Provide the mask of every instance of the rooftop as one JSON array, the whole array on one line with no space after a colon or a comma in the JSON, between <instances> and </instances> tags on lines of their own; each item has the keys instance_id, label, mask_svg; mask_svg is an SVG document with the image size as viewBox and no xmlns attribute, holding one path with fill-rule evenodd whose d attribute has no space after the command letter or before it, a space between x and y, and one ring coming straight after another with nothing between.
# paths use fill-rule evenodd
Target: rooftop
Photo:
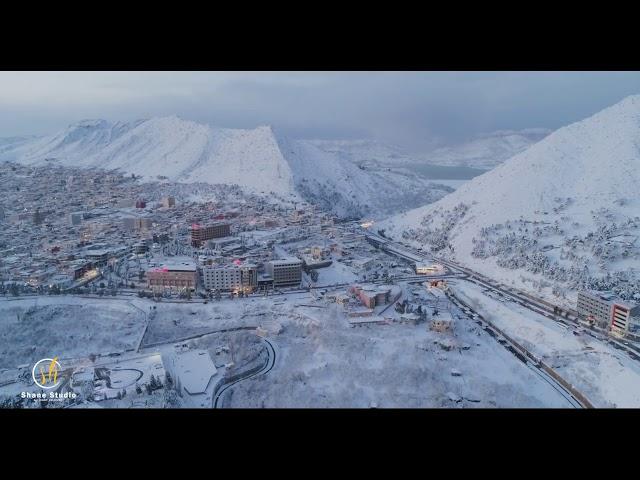
<instances>
[{"instance_id":1,"label":"rooftop","mask_svg":"<svg viewBox=\"0 0 640 480\"><path fill-rule=\"evenodd\" d=\"M191 350L187 352L176 354L174 361L175 373L179 379L184 390L191 395L204 394L211 379L218 372L207 350Z\"/></svg>"}]
</instances>

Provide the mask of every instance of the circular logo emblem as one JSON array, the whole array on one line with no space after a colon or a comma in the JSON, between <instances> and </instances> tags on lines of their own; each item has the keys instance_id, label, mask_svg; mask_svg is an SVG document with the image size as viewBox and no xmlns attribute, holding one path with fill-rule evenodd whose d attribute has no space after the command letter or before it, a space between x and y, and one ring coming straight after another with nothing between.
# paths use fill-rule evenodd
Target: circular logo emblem
<instances>
[{"instance_id":1,"label":"circular logo emblem","mask_svg":"<svg viewBox=\"0 0 640 480\"><path fill-rule=\"evenodd\" d=\"M61 383L61 379L57 378L62 369L60 364L57 360L58 356L54 358L45 358L38 361L33 367L32 374L33 379L36 385L44 389L51 389L56 387Z\"/></svg>"}]
</instances>

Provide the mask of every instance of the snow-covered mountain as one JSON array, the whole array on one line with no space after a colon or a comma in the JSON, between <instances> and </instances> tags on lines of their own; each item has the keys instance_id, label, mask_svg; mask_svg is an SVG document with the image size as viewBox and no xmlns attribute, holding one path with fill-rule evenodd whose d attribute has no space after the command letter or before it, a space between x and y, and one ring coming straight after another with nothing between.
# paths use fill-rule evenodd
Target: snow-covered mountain
<instances>
[{"instance_id":1,"label":"snow-covered mountain","mask_svg":"<svg viewBox=\"0 0 640 480\"><path fill-rule=\"evenodd\" d=\"M360 165L386 167L403 167L411 169L421 165L433 165L451 167L464 167L488 170L500 164L509 158L525 150L535 143L547 136L552 130L538 128L531 128L518 131L510 130L503 130L477 136L469 141L451 146L437 148L425 154L410 154L398 146L368 139L348 140L311 140L307 141L324 151L336 155Z\"/></svg>"},{"instance_id":2,"label":"snow-covered mountain","mask_svg":"<svg viewBox=\"0 0 640 480\"><path fill-rule=\"evenodd\" d=\"M420 157L425 164L458 167L466 167L489 170L515 155L525 150L551 133L551 129L533 128L518 131L504 130L478 136L467 142L457 145L439 148Z\"/></svg>"},{"instance_id":3,"label":"snow-covered mountain","mask_svg":"<svg viewBox=\"0 0 640 480\"><path fill-rule=\"evenodd\" d=\"M307 140L307 142L326 152L353 162L359 165L370 166L368 165L387 167L405 166L414 163L416 160L406 152L402 148L398 146L369 139L355 139L351 140Z\"/></svg>"},{"instance_id":4,"label":"snow-covered mountain","mask_svg":"<svg viewBox=\"0 0 640 480\"><path fill-rule=\"evenodd\" d=\"M150 180L162 177L179 182L205 182L215 184L236 184L253 192L276 195L287 198L299 197L318 204L344 217L374 216L396 212L434 201L451 191L448 187L433 185L406 172L372 171L319 149L309 142L288 140L268 126L248 130L217 128L171 116L125 123L94 120L81 121L56 134L38 138L21 138L0 140L0 160L36 164L55 162L65 165L117 169L138 175Z\"/></svg>"},{"instance_id":5,"label":"snow-covered mountain","mask_svg":"<svg viewBox=\"0 0 640 480\"><path fill-rule=\"evenodd\" d=\"M379 225L388 235L426 246L440 255L447 256L488 275L519 283L527 278L536 280L537 288L547 285L562 297L564 287L612 289L624 297L640 299L640 194L640 95L630 97L586 119L560 129L494 169L477 177L436 203L394 216Z\"/></svg>"}]
</instances>

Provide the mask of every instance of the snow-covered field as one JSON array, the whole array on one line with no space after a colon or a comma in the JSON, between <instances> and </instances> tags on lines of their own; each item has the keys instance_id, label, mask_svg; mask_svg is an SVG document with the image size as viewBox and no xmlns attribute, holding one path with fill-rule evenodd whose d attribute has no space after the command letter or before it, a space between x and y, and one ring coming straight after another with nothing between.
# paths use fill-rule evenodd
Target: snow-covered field
<instances>
[{"instance_id":1,"label":"snow-covered field","mask_svg":"<svg viewBox=\"0 0 640 480\"><path fill-rule=\"evenodd\" d=\"M615 348L584 333L575 336L573 331L552 320L531 311L513 302L501 302L486 295L481 287L470 282L460 281L455 287L456 295L532 352L540 356L562 376L584 394L598 407L640 407L640 364Z\"/></svg>"},{"instance_id":2,"label":"snow-covered field","mask_svg":"<svg viewBox=\"0 0 640 480\"><path fill-rule=\"evenodd\" d=\"M175 303L144 300L92 300L61 297L41 297L34 311L34 299L21 299L1 302L2 336L8 340L2 353L5 366L13 367L52 355L79 359L91 355L124 350L136 347L145 324L144 313L151 311L148 330L144 340L142 354L161 352L164 359L178 343L207 350L222 376L226 364L231 361L233 374L263 361L265 353L254 331L213 332L224 329L247 326L264 328L277 353L276 366L268 373L235 384L225 395L224 407L569 407L567 400L475 324L464 317L458 320L452 333L440 333L429 330L427 324L411 325L398 323L351 328L340 306L324 300L314 300L309 292L202 303ZM162 397L136 398L131 376L139 369L124 356L110 367L117 386L129 390L126 399L101 402L106 407L163 405ZM615 385L637 380L623 377L622 371L602 396L612 397L619 406L634 404L633 390L615 393ZM576 352L576 340L551 330L549 336L554 342L547 353L560 348L567 354ZM593 375L603 375L589 359L584 365L572 358L572 363L558 369L584 376L590 368ZM610 356L590 354L590 358L598 358L597 367L613 372ZM201 398L183 400L175 405L208 406ZM549 339L532 336L531 342L547 344ZM27 320L34 329L17 328ZM585 391L592 399L599 400L592 391ZM190 340L178 341L189 336L197 336ZM155 341L163 344L145 347ZM560 355L553 362L563 361Z\"/></svg>"},{"instance_id":3,"label":"snow-covered field","mask_svg":"<svg viewBox=\"0 0 640 480\"><path fill-rule=\"evenodd\" d=\"M283 332L270 338L277 348L276 366L269 374L240 382L229 393L225 406L234 407L457 407L568 407L566 400L472 322L463 322L457 327L455 337L430 331L424 324L416 326L395 324L391 325L350 328L336 305L325 308L298 308L298 319L283 319Z\"/></svg>"},{"instance_id":4,"label":"snow-covered field","mask_svg":"<svg viewBox=\"0 0 640 480\"><path fill-rule=\"evenodd\" d=\"M52 296L15 300L0 300L0 363L3 368L16 367L23 364L30 364L42 358L69 358L86 357L92 354L119 352L136 347L145 326L145 314L126 301L113 299L107 300L89 299L67 296Z\"/></svg>"}]
</instances>

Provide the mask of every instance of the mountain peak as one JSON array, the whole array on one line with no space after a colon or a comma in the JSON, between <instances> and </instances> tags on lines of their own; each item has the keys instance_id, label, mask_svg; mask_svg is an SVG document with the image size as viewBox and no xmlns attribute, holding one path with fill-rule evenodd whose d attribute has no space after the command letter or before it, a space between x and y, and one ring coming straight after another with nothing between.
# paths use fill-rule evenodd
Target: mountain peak
<instances>
[{"instance_id":1,"label":"mountain peak","mask_svg":"<svg viewBox=\"0 0 640 480\"><path fill-rule=\"evenodd\" d=\"M70 124L68 128L70 129L77 128L106 128L111 126L111 123L106 120L102 119L84 119L77 122Z\"/></svg>"}]
</instances>

